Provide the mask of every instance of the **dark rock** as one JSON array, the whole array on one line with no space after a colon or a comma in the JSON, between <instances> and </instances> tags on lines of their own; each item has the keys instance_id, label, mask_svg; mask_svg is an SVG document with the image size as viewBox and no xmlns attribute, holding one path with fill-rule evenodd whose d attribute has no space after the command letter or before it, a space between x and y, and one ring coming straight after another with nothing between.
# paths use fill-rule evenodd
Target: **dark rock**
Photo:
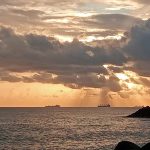
<instances>
[{"instance_id":1,"label":"dark rock","mask_svg":"<svg viewBox=\"0 0 150 150\"><path fill-rule=\"evenodd\" d=\"M150 143L147 144L140 149L142 150L150 150Z\"/></svg>"},{"instance_id":2,"label":"dark rock","mask_svg":"<svg viewBox=\"0 0 150 150\"><path fill-rule=\"evenodd\" d=\"M141 148L137 145L131 142L127 141L121 141L123 142L119 142L115 149L116 150L150 150L150 143L148 143L144 146Z\"/></svg>"},{"instance_id":3,"label":"dark rock","mask_svg":"<svg viewBox=\"0 0 150 150\"><path fill-rule=\"evenodd\" d=\"M136 112L128 116L128 117L132 117L143 118L150 118L150 107L148 106L146 107L144 107L140 109Z\"/></svg>"},{"instance_id":4,"label":"dark rock","mask_svg":"<svg viewBox=\"0 0 150 150\"><path fill-rule=\"evenodd\" d=\"M115 149L116 150L140 150L140 147L133 143L128 141L121 141L123 142L119 142Z\"/></svg>"}]
</instances>

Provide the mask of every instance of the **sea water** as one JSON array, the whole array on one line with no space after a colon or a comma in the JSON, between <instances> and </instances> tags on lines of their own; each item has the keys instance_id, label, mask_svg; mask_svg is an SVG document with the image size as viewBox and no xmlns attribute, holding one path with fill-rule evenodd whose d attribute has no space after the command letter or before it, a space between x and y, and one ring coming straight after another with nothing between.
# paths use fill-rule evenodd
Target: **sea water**
<instances>
[{"instance_id":1,"label":"sea water","mask_svg":"<svg viewBox=\"0 0 150 150\"><path fill-rule=\"evenodd\" d=\"M132 141L141 146L150 141L150 119L140 119L130 118L124 117L136 111L137 108L77 108L64 108L59 108L0 108L0 150L64 150L113 150L116 145L119 141L126 140Z\"/></svg>"}]
</instances>

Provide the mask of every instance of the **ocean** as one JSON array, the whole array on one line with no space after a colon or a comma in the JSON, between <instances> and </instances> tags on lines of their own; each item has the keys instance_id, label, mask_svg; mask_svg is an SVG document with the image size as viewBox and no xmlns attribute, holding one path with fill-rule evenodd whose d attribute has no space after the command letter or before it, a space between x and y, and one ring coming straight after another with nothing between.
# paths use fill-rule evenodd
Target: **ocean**
<instances>
[{"instance_id":1,"label":"ocean","mask_svg":"<svg viewBox=\"0 0 150 150\"><path fill-rule=\"evenodd\" d=\"M0 150L113 150L118 142L124 140L128 140L136 143L141 146L150 141L150 119L144 119L126 118L126 116L136 111L139 108L115 108L108 108L0 108Z\"/></svg>"}]
</instances>

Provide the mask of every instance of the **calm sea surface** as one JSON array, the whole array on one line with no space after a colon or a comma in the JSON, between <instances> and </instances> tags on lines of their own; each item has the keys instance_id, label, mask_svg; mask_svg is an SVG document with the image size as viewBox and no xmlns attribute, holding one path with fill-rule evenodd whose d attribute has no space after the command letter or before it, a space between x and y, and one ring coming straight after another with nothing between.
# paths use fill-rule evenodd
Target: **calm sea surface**
<instances>
[{"instance_id":1,"label":"calm sea surface","mask_svg":"<svg viewBox=\"0 0 150 150\"><path fill-rule=\"evenodd\" d=\"M80 150L112 150L119 141L124 140L129 140L138 144L142 145L150 141L150 119L135 119L123 117L130 114L137 110L137 108L0 108L0 149L9 150L11 149L16 150Z\"/></svg>"}]
</instances>

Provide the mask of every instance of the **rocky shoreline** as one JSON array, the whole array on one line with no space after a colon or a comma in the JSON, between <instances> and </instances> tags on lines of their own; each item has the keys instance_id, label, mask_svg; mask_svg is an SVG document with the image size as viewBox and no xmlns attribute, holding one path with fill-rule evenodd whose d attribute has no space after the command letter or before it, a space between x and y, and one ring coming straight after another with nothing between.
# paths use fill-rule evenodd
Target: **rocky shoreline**
<instances>
[{"instance_id":1,"label":"rocky shoreline","mask_svg":"<svg viewBox=\"0 0 150 150\"><path fill-rule=\"evenodd\" d=\"M145 106L147 107L144 107L140 109L134 113L126 117L137 118L150 118L150 107L149 106Z\"/></svg>"},{"instance_id":2,"label":"rocky shoreline","mask_svg":"<svg viewBox=\"0 0 150 150\"><path fill-rule=\"evenodd\" d=\"M115 148L114 150L150 150L150 143L148 143L142 147L140 147L134 143L133 143L129 141L121 141L123 142L119 142ZM150 118L150 108L149 106L145 106L147 107L144 107L140 109L134 113L126 117L135 118Z\"/></svg>"}]
</instances>

